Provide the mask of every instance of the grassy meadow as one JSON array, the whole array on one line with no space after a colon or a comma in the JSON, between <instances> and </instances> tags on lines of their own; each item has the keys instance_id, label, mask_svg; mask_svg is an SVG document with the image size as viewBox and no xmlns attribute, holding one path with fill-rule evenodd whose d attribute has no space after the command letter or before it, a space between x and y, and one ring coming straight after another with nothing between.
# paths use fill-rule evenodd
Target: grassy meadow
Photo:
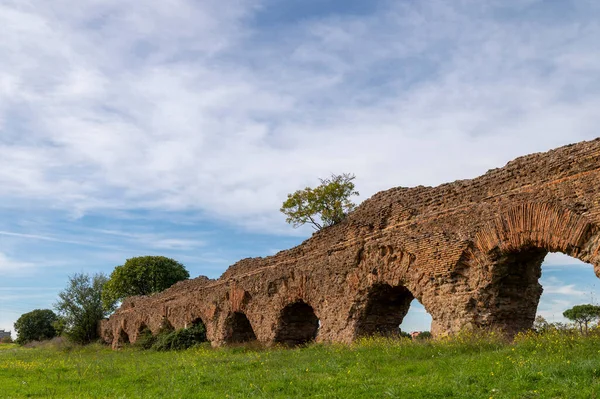
<instances>
[{"instance_id":1,"label":"grassy meadow","mask_svg":"<svg viewBox=\"0 0 600 399\"><path fill-rule=\"evenodd\" d=\"M492 336L465 335L442 341L411 342L407 339L392 340L381 338L364 339L350 346L315 344L296 349L241 347L213 349L207 344L183 351L165 352L127 348L116 351L102 345L27 348L4 344L0 345L0 398L38 397L61 398L584 398L600 398L600 334L583 337L573 333L550 332L542 335L529 334L517 338L514 343L508 344Z\"/></svg>"}]
</instances>

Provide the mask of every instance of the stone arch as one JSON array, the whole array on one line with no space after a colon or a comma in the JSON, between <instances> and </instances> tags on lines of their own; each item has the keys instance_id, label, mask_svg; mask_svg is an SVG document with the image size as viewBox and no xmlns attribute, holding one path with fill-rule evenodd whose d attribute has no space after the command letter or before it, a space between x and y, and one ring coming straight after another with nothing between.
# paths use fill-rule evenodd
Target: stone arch
<instances>
[{"instance_id":1,"label":"stone arch","mask_svg":"<svg viewBox=\"0 0 600 399\"><path fill-rule=\"evenodd\" d=\"M122 328L121 328L118 335L119 339L119 344L129 344L130 342L129 336L127 332Z\"/></svg>"},{"instance_id":2,"label":"stone arch","mask_svg":"<svg viewBox=\"0 0 600 399\"><path fill-rule=\"evenodd\" d=\"M200 317L195 317L190 323L186 323L186 328L188 328L196 326L203 326L206 330L206 326L202 318Z\"/></svg>"},{"instance_id":3,"label":"stone arch","mask_svg":"<svg viewBox=\"0 0 600 399\"><path fill-rule=\"evenodd\" d=\"M138 326L138 327L136 331L136 337L138 337L142 334L149 332L152 333L151 329L148 326L145 322L141 322Z\"/></svg>"},{"instance_id":4,"label":"stone arch","mask_svg":"<svg viewBox=\"0 0 600 399\"><path fill-rule=\"evenodd\" d=\"M242 343L256 340L256 336L249 320L245 314L241 312L234 312L229 315L225 321L225 332L224 341L227 343Z\"/></svg>"},{"instance_id":5,"label":"stone arch","mask_svg":"<svg viewBox=\"0 0 600 399\"><path fill-rule=\"evenodd\" d=\"M386 283L376 283L371 286L366 294L363 307L358 316L355 329L355 337L376 335L389 336L398 336L399 332L399 327L409 310L411 302L415 299L409 289L402 285L393 286Z\"/></svg>"},{"instance_id":6,"label":"stone arch","mask_svg":"<svg viewBox=\"0 0 600 399\"><path fill-rule=\"evenodd\" d=\"M506 211L501 213L492 221L488 223L475 234L474 245L474 250L485 257L499 257L505 254L520 252L529 248L538 248L550 252L560 252L595 266L596 274L600 276L599 272L600 262L600 228L592 223L584 216L550 203L541 203L531 202L512 207Z\"/></svg>"},{"instance_id":7,"label":"stone arch","mask_svg":"<svg viewBox=\"0 0 600 399\"><path fill-rule=\"evenodd\" d=\"M539 280L541 276L541 266L548 252L544 248L532 247L526 247L521 249L502 254L492 258L493 264L491 271L490 288L485 291L480 300L489 313L483 320L485 325L495 328L499 326L510 335L531 327L535 318L537 307L543 290Z\"/></svg>"},{"instance_id":8,"label":"stone arch","mask_svg":"<svg viewBox=\"0 0 600 399\"><path fill-rule=\"evenodd\" d=\"M599 275L600 259L600 238L599 229L582 216L547 203L527 203L513 208L502 214L477 233L473 247L467 257L479 271L483 271L485 285L479 289L479 295L472 299L468 308L473 312L472 316L475 325L486 328L499 328L510 336L530 328L533 323L543 289L539 282L542 272L542 264L548 252L559 252L593 265L597 276Z\"/></svg>"},{"instance_id":9,"label":"stone arch","mask_svg":"<svg viewBox=\"0 0 600 399\"><path fill-rule=\"evenodd\" d=\"M316 315L312 307L302 300L298 300L285 306L282 310L279 317L277 325L277 330L275 336L275 342L287 346L295 346L305 344L315 340L317 336L319 328L319 319Z\"/></svg>"},{"instance_id":10,"label":"stone arch","mask_svg":"<svg viewBox=\"0 0 600 399\"><path fill-rule=\"evenodd\" d=\"M210 340L208 340L206 324L204 322L201 317L197 317L190 323L186 323L186 328L194 330L194 335L197 342L206 342Z\"/></svg>"},{"instance_id":11,"label":"stone arch","mask_svg":"<svg viewBox=\"0 0 600 399\"><path fill-rule=\"evenodd\" d=\"M168 318L163 316L163 317L160 324L158 332L167 332L174 331L175 329L173 325Z\"/></svg>"},{"instance_id":12,"label":"stone arch","mask_svg":"<svg viewBox=\"0 0 600 399\"><path fill-rule=\"evenodd\" d=\"M138 341L141 337L146 336L153 336L154 334L151 329L145 322L140 322L135 332L135 336L134 343Z\"/></svg>"}]
</instances>

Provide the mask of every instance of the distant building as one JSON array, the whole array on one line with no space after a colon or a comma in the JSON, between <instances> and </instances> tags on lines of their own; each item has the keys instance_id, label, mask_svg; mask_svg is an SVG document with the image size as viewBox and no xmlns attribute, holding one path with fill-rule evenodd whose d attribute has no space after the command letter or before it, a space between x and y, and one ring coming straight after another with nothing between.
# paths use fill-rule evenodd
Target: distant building
<instances>
[{"instance_id":1,"label":"distant building","mask_svg":"<svg viewBox=\"0 0 600 399\"><path fill-rule=\"evenodd\" d=\"M420 333L421 335L421 331L414 331L410 333L412 339L416 339L419 335Z\"/></svg>"},{"instance_id":2,"label":"distant building","mask_svg":"<svg viewBox=\"0 0 600 399\"><path fill-rule=\"evenodd\" d=\"M6 337L11 337L11 333L9 330L8 332L4 330L0 330L0 340L4 339Z\"/></svg>"}]
</instances>

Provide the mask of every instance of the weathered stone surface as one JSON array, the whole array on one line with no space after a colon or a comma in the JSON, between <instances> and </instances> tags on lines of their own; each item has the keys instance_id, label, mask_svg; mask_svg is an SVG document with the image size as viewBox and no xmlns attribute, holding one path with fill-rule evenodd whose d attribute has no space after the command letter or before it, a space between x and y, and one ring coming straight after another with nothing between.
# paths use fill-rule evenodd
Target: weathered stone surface
<instances>
[{"instance_id":1,"label":"weathered stone surface","mask_svg":"<svg viewBox=\"0 0 600 399\"><path fill-rule=\"evenodd\" d=\"M432 334L441 336L467 328L501 328L509 334L531 327L542 290L538 282L544 257L549 252L561 252L593 265L596 274L600 276L600 139L517 159L476 179L459 181L437 187L395 188L377 194L367 200L345 221L315 234L299 246L266 258L244 259L232 266L216 281L202 277L182 282L155 296L129 298L101 327L103 340L116 346L125 339L134 343L141 328L146 326L156 333L165 319L179 329L199 318L206 324L208 338L216 345L253 339L266 343L296 344L311 340L349 342L362 334L389 333L402 321L412 298L419 300L432 317Z\"/></svg>"}]
</instances>

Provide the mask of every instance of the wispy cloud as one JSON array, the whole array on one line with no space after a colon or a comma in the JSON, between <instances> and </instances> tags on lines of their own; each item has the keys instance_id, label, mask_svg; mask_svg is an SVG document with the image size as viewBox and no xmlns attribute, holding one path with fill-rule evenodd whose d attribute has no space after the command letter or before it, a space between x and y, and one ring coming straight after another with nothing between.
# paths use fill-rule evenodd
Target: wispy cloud
<instances>
[{"instance_id":1,"label":"wispy cloud","mask_svg":"<svg viewBox=\"0 0 600 399\"><path fill-rule=\"evenodd\" d=\"M54 238L54 237L43 236L34 234L30 234L20 233L8 231L0 231L0 235L30 239L41 240L59 242L63 242L62 240Z\"/></svg>"},{"instance_id":2,"label":"wispy cloud","mask_svg":"<svg viewBox=\"0 0 600 399\"><path fill-rule=\"evenodd\" d=\"M544 293L550 294L563 295L579 297L582 297L589 293L576 288L576 284L569 284L567 285L548 285L544 286Z\"/></svg>"},{"instance_id":3,"label":"wispy cloud","mask_svg":"<svg viewBox=\"0 0 600 399\"><path fill-rule=\"evenodd\" d=\"M544 260L544 266L550 268L591 268L592 266L577 259L561 253L549 253Z\"/></svg>"},{"instance_id":4,"label":"wispy cloud","mask_svg":"<svg viewBox=\"0 0 600 399\"><path fill-rule=\"evenodd\" d=\"M597 280L592 267L586 264L587 268L580 268L570 269L562 267L553 268L548 275L544 271L541 281L543 292L538 308L537 313L550 321L563 322L569 322L562 315L564 311L576 305L587 303L596 303L599 296ZM545 263L542 270L547 268Z\"/></svg>"},{"instance_id":5,"label":"wispy cloud","mask_svg":"<svg viewBox=\"0 0 600 399\"><path fill-rule=\"evenodd\" d=\"M30 263L18 261L10 258L4 253L0 252L0 274L5 275L12 275L16 274L23 275L29 274L34 265Z\"/></svg>"},{"instance_id":6,"label":"wispy cloud","mask_svg":"<svg viewBox=\"0 0 600 399\"><path fill-rule=\"evenodd\" d=\"M95 233L99 233L109 235L113 235L126 238L130 241L135 242L138 246L146 248L173 249L185 250L203 247L207 243L203 240L180 238L169 238L168 236L156 234L130 233L116 231L87 229L86 234L87 240L77 240L61 237L47 236L6 231L0 231L0 235L28 239L47 241L59 243L101 248L110 249L117 249L119 246L106 240L104 243L98 240Z\"/></svg>"},{"instance_id":7,"label":"wispy cloud","mask_svg":"<svg viewBox=\"0 0 600 399\"><path fill-rule=\"evenodd\" d=\"M565 2L570 13L557 12L535 19L536 3L508 2L499 3L441 2L390 3L368 15L323 16L279 26L277 33L252 24L252 15L261 11L260 2L236 2L234 6L222 7L216 2L178 1L166 7L158 1L146 6L113 2L58 3L51 6L6 1L0 8L3 35L0 74L0 117L3 134L0 144L2 202L34 200L65 209L80 217L90 211L132 208L190 210L257 230L284 226L277 209L287 193L332 172L353 171L364 196L395 185L437 184L454 178L471 177L521 154L597 136L599 89L595 80L600 29L594 22L599 10L590 3Z\"/></svg>"},{"instance_id":8,"label":"wispy cloud","mask_svg":"<svg viewBox=\"0 0 600 399\"><path fill-rule=\"evenodd\" d=\"M92 229L88 232L93 233L95 232L107 235L122 237L137 243L141 246L148 248L169 249L185 250L196 249L203 247L207 244L206 240L194 238L185 238L169 236L168 234L133 233L129 232L112 230L96 229ZM198 232L193 234L197 236Z\"/></svg>"}]
</instances>

